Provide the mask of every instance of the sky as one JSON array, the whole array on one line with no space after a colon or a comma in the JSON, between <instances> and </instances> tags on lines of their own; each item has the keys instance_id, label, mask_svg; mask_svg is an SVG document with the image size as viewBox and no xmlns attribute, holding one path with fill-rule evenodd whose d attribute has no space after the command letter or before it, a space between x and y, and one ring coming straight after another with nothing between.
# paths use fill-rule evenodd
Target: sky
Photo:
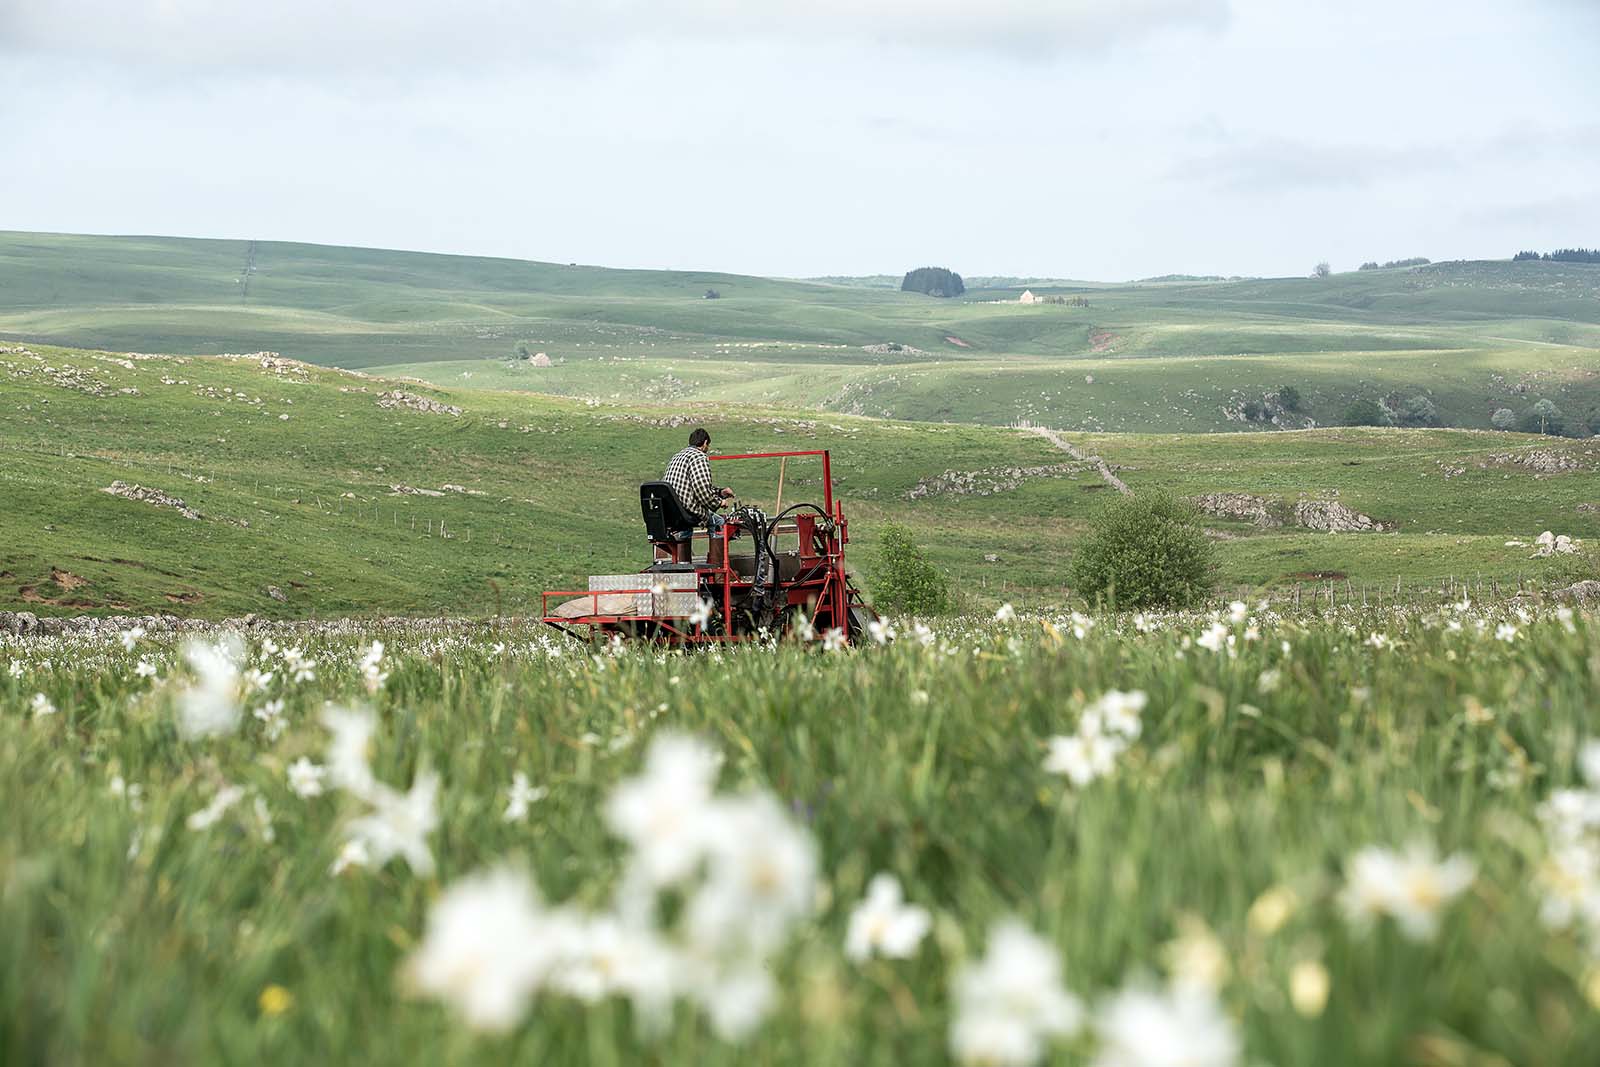
<instances>
[{"instance_id":1,"label":"sky","mask_svg":"<svg viewBox=\"0 0 1600 1067\"><path fill-rule=\"evenodd\" d=\"M1401 257L1503 258L1520 249L1600 244L1600 79L1593 74L1600 22L1597 0L903 0L273 0L0 0L0 229L310 241L628 267L719 270L780 276L889 273L938 264L967 274L1119 280L1165 274L1302 275L1323 259L1339 270Z\"/></svg>"}]
</instances>

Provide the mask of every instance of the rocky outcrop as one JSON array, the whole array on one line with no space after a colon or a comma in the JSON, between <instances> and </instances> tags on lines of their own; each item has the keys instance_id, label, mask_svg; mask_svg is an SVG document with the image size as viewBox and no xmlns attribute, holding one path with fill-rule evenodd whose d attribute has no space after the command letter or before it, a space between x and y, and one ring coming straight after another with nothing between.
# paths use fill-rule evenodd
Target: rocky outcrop
<instances>
[{"instance_id":1,"label":"rocky outcrop","mask_svg":"<svg viewBox=\"0 0 1600 1067\"><path fill-rule=\"evenodd\" d=\"M100 491L116 496L161 507L170 508L177 511L186 519L197 520L201 518L200 514L185 504L181 499L159 490L128 483L117 480Z\"/></svg>"},{"instance_id":2,"label":"rocky outcrop","mask_svg":"<svg viewBox=\"0 0 1600 1067\"><path fill-rule=\"evenodd\" d=\"M1027 467L994 467L971 471L948 470L937 476L922 479L904 494L906 499L913 500L943 495L972 496L987 496L1014 489L1029 479L1070 477L1090 468L1088 464L1062 464Z\"/></svg>"},{"instance_id":3,"label":"rocky outcrop","mask_svg":"<svg viewBox=\"0 0 1600 1067\"><path fill-rule=\"evenodd\" d=\"M1542 476L1586 470L1588 465L1583 456L1565 450L1551 449L1533 449L1525 451L1490 454L1481 466L1517 467Z\"/></svg>"},{"instance_id":4,"label":"rocky outcrop","mask_svg":"<svg viewBox=\"0 0 1600 1067\"><path fill-rule=\"evenodd\" d=\"M414 394L398 390L378 394L377 403L379 407L388 410L412 410L432 414L442 414L459 417L463 412L459 406L447 404Z\"/></svg>"},{"instance_id":5,"label":"rocky outcrop","mask_svg":"<svg viewBox=\"0 0 1600 1067\"><path fill-rule=\"evenodd\" d=\"M1584 580L1550 594L1555 600L1585 605L1600 605L1600 581L1592 580Z\"/></svg>"},{"instance_id":6,"label":"rocky outcrop","mask_svg":"<svg viewBox=\"0 0 1600 1067\"><path fill-rule=\"evenodd\" d=\"M1277 528L1292 526L1322 532L1380 532L1393 528L1327 497L1304 497L1292 503L1245 493L1221 492L1196 496L1192 501L1206 514L1250 523L1262 528Z\"/></svg>"}]
</instances>

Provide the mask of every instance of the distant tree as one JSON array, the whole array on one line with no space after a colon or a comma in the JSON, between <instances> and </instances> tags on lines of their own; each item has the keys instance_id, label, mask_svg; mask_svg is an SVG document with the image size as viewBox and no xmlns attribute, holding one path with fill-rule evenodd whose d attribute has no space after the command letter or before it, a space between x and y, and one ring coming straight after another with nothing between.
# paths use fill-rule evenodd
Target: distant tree
<instances>
[{"instance_id":1,"label":"distant tree","mask_svg":"<svg viewBox=\"0 0 1600 1067\"><path fill-rule=\"evenodd\" d=\"M872 584L874 598L880 607L899 612L917 615L942 614L950 609L951 599L948 580L924 554L910 528L902 524L890 522L881 527L879 553Z\"/></svg>"},{"instance_id":2,"label":"distant tree","mask_svg":"<svg viewBox=\"0 0 1600 1067\"><path fill-rule=\"evenodd\" d=\"M1515 426L1517 421L1515 412L1509 408L1502 407L1496 410L1491 417L1491 424L1497 429L1504 431L1509 431Z\"/></svg>"},{"instance_id":3,"label":"distant tree","mask_svg":"<svg viewBox=\"0 0 1600 1067\"><path fill-rule=\"evenodd\" d=\"M1319 279L1325 279L1331 276L1331 265L1326 261L1321 261L1314 267L1312 276Z\"/></svg>"},{"instance_id":4,"label":"distant tree","mask_svg":"<svg viewBox=\"0 0 1600 1067\"><path fill-rule=\"evenodd\" d=\"M1512 257L1512 262L1537 261L1540 259L1539 253L1532 251L1520 251Z\"/></svg>"},{"instance_id":5,"label":"distant tree","mask_svg":"<svg viewBox=\"0 0 1600 1067\"><path fill-rule=\"evenodd\" d=\"M1560 436L1564 431L1564 421L1558 407L1550 399L1539 399L1523 416L1518 426L1525 431Z\"/></svg>"},{"instance_id":6,"label":"distant tree","mask_svg":"<svg viewBox=\"0 0 1600 1067\"><path fill-rule=\"evenodd\" d=\"M1439 420L1436 404L1429 398L1421 394L1406 398L1401 407L1401 424L1407 426L1426 426L1437 425Z\"/></svg>"},{"instance_id":7,"label":"distant tree","mask_svg":"<svg viewBox=\"0 0 1600 1067\"><path fill-rule=\"evenodd\" d=\"M915 292L938 297L954 297L962 295L966 290L960 275L941 267L923 267L908 272L902 281L901 290L907 292Z\"/></svg>"},{"instance_id":8,"label":"distant tree","mask_svg":"<svg viewBox=\"0 0 1600 1067\"><path fill-rule=\"evenodd\" d=\"M1350 426L1382 426L1389 423L1383 410L1376 401L1366 398L1362 398L1351 402L1344 411L1343 424Z\"/></svg>"},{"instance_id":9,"label":"distant tree","mask_svg":"<svg viewBox=\"0 0 1600 1067\"><path fill-rule=\"evenodd\" d=\"M517 357L524 360L530 358L532 354L532 350L527 342L519 342L515 347L515 353Z\"/></svg>"},{"instance_id":10,"label":"distant tree","mask_svg":"<svg viewBox=\"0 0 1600 1067\"><path fill-rule=\"evenodd\" d=\"M1091 521L1090 531L1079 543L1070 563L1069 580L1077 593L1087 598L1126 608L1183 607L1199 601L1210 591L1215 569L1215 552L1200 524L1194 506L1158 492L1141 491L1138 496L1112 496Z\"/></svg>"},{"instance_id":11,"label":"distant tree","mask_svg":"<svg viewBox=\"0 0 1600 1067\"><path fill-rule=\"evenodd\" d=\"M1280 386L1277 392L1278 403L1288 412L1299 412L1303 400L1296 387L1290 385Z\"/></svg>"},{"instance_id":12,"label":"distant tree","mask_svg":"<svg viewBox=\"0 0 1600 1067\"><path fill-rule=\"evenodd\" d=\"M1358 270L1361 271L1367 271L1381 269L1380 264L1374 261L1369 261L1361 264Z\"/></svg>"},{"instance_id":13,"label":"distant tree","mask_svg":"<svg viewBox=\"0 0 1600 1067\"><path fill-rule=\"evenodd\" d=\"M1244 403L1242 413L1245 419L1252 422L1263 421L1267 418L1267 409L1263 401L1251 400Z\"/></svg>"},{"instance_id":14,"label":"distant tree","mask_svg":"<svg viewBox=\"0 0 1600 1067\"><path fill-rule=\"evenodd\" d=\"M1600 264L1600 249L1576 248L1562 248L1542 255L1529 251L1518 252L1513 258L1513 262L1537 260L1553 262Z\"/></svg>"},{"instance_id":15,"label":"distant tree","mask_svg":"<svg viewBox=\"0 0 1600 1067\"><path fill-rule=\"evenodd\" d=\"M708 288L703 295L703 299L712 300L720 298L720 292L715 289Z\"/></svg>"}]
</instances>

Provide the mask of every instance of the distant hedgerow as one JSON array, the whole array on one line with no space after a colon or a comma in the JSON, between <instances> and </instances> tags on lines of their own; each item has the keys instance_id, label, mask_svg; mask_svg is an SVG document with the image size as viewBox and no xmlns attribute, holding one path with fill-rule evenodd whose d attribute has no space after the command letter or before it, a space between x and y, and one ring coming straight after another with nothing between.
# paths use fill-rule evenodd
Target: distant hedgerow
<instances>
[{"instance_id":1,"label":"distant hedgerow","mask_svg":"<svg viewBox=\"0 0 1600 1067\"><path fill-rule=\"evenodd\" d=\"M1123 608L1185 607L1201 599L1210 591L1215 562L1213 547L1196 520L1194 507L1164 494L1142 493L1134 497L1118 497L1109 501L1094 519L1091 531L1079 545L1070 566L1070 581L1076 592L1091 600L1102 600Z\"/></svg>"},{"instance_id":2,"label":"distant hedgerow","mask_svg":"<svg viewBox=\"0 0 1600 1067\"><path fill-rule=\"evenodd\" d=\"M878 609L913 615L937 615L950 611L951 601L948 579L924 555L908 526L891 522L882 526L878 561L871 586Z\"/></svg>"}]
</instances>

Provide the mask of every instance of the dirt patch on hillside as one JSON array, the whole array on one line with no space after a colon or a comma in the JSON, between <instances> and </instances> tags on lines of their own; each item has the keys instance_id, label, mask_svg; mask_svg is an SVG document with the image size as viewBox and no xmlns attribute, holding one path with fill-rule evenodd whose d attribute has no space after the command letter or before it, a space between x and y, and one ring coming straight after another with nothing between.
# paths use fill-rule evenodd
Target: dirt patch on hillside
<instances>
[{"instance_id":1,"label":"dirt patch on hillside","mask_svg":"<svg viewBox=\"0 0 1600 1067\"><path fill-rule=\"evenodd\" d=\"M1114 345L1122 340L1121 336L1110 331L1102 330L1095 330L1090 333L1089 338L1092 353L1105 353L1111 351Z\"/></svg>"},{"instance_id":2,"label":"dirt patch on hillside","mask_svg":"<svg viewBox=\"0 0 1600 1067\"><path fill-rule=\"evenodd\" d=\"M60 569L52 567L50 579L65 591L70 591L90 584L88 580Z\"/></svg>"},{"instance_id":3,"label":"dirt patch on hillside","mask_svg":"<svg viewBox=\"0 0 1600 1067\"><path fill-rule=\"evenodd\" d=\"M954 335L945 335L944 340L948 343L963 348L972 348L971 344L964 340Z\"/></svg>"}]
</instances>

